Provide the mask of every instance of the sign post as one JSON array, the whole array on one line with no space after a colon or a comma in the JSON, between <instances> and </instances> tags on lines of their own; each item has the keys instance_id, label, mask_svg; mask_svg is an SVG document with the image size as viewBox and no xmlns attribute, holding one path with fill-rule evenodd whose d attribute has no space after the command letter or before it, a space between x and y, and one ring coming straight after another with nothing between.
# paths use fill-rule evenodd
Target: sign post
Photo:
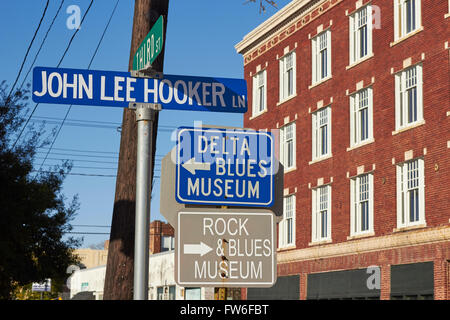
<instances>
[{"instance_id":1,"label":"sign post","mask_svg":"<svg viewBox=\"0 0 450 320\"><path fill-rule=\"evenodd\" d=\"M148 103L146 100L145 103L130 102L129 107L135 108L137 127L137 157L136 180L136 202L135 225L135 248L134 271L134 287L133 294L134 300L148 300L149 262L149 228L151 204L151 198L153 163L153 124L156 118L156 113L161 110L161 105L157 103ZM156 71L152 68L152 64L157 57L162 52L163 42L163 16L160 16L146 37L142 42L134 57L131 76L136 77L144 77L148 84L148 78L161 77L162 73ZM131 89L127 87L127 98L129 96ZM131 80L127 80L127 85Z\"/></svg>"},{"instance_id":2,"label":"sign post","mask_svg":"<svg viewBox=\"0 0 450 320\"><path fill-rule=\"evenodd\" d=\"M136 202L135 225L135 248L134 271L134 288L133 295L135 300L148 300L149 257L149 226L151 203L151 186L152 164L152 149L153 123L157 111L160 110L160 106L156 104L141 104L136 106L137 138L137 158L136 181Z\"/></svg>"}]
</instances>

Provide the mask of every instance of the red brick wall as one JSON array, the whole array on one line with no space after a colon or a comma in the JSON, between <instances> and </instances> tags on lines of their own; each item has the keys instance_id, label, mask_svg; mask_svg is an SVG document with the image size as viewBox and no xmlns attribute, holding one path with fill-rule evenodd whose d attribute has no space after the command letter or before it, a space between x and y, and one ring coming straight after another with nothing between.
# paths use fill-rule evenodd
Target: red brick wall
<instances>
[{"instance_id":1,"label":"red brick wall","mask_svg":"<svg viewBox=\"0 0 450 320\"><path fill-rule=\"evenodd\" d=\"M149 246L151 254L152 253L157 253L161 252L161 237L164 236L174 236L174 229L170 224L157 220L150 222L150 241Z\"/></svg>"}]
</instances>

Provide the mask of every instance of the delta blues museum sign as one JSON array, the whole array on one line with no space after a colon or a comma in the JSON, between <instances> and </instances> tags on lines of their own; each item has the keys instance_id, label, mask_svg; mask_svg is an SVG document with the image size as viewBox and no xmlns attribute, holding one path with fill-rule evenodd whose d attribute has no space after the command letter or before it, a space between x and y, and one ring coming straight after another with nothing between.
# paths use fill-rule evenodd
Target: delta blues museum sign
<instances>
[{"instance_id":1,"label":"delta blues museum sign","mask_svg":"<svg viewBox=\"0 0 450 320\"><path fill-rule=\"evenodd\" d=\"M275 172L274 149L274 140L271 132L237 129L197 128L179 128L177 133L176 168L176 178L175 189L176 199L179 203L205 205L249 206L260 207L269 207L273 205L274 199L274 176Z\"/></svg>"}]
</instances>

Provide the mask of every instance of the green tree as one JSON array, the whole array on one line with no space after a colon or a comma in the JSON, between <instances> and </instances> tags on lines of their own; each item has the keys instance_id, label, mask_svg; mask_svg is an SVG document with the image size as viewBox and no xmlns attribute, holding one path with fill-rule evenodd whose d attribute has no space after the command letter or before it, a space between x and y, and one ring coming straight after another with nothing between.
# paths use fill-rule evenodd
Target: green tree
<instances>
[{"instance_id":1,"label":"green tree","mask_svg":"<svg viewBox=\"0 0 450 320\"><path fill-rule=\"evenodd\" d=\"M33 162L37 148L46 144L43 127L36 129L31 126L26 135L22 139L18 140L19 132L23 127L25 116L28 109L27 104L29 89L16 90L11 94L4 80L0 85L0 299L12 299L14 288L34 282L40 282L47 278L51 278L57 281L66 278L66 270L68 266L77 262L77 258L73 253L74 248L79 247L80 239L69 238L64 240L63 235L72 229L70 222L74 217L79 206L76 195L69 203L61 192L63 182L72 165L66 162L58 166L53 167L51 171L41 172L33 169Z\"/></svg>"}]
</instances>

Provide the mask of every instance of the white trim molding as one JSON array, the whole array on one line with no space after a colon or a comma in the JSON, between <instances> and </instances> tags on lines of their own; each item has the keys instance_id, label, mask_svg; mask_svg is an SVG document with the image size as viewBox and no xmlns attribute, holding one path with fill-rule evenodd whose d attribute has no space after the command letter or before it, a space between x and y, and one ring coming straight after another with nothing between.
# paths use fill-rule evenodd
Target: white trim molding
<instances>
[{"instance_id":1,"label":"white trim molding","mask_svg":"<svg viewBox=\"0 0 450 320\"><path fill-rule=\"evenodd\" d=\"M244 65L246 65L279 44L287 39L301 29L320 18L324 14L343 2L345 0L297 0L291 2L271 17L247 34L235 47L236 51L244 56Z\"/></svg>"},{"instance_id":2,"label":"white trim molding","mask_svg":"<svg viewBox=\"0 0 450 320\"><path fill-rule=\"evenodd\" d=\"M299 262L311 260L331 258L354 255L378 251L384 251L402 248L450 241L450 225L442 226L417 230L411 230L382 236L359 239L355 239L350 241L328 244L321 246L317 246L277 253L277 263L281 264Z\"/></svg>"}]
</instances>

